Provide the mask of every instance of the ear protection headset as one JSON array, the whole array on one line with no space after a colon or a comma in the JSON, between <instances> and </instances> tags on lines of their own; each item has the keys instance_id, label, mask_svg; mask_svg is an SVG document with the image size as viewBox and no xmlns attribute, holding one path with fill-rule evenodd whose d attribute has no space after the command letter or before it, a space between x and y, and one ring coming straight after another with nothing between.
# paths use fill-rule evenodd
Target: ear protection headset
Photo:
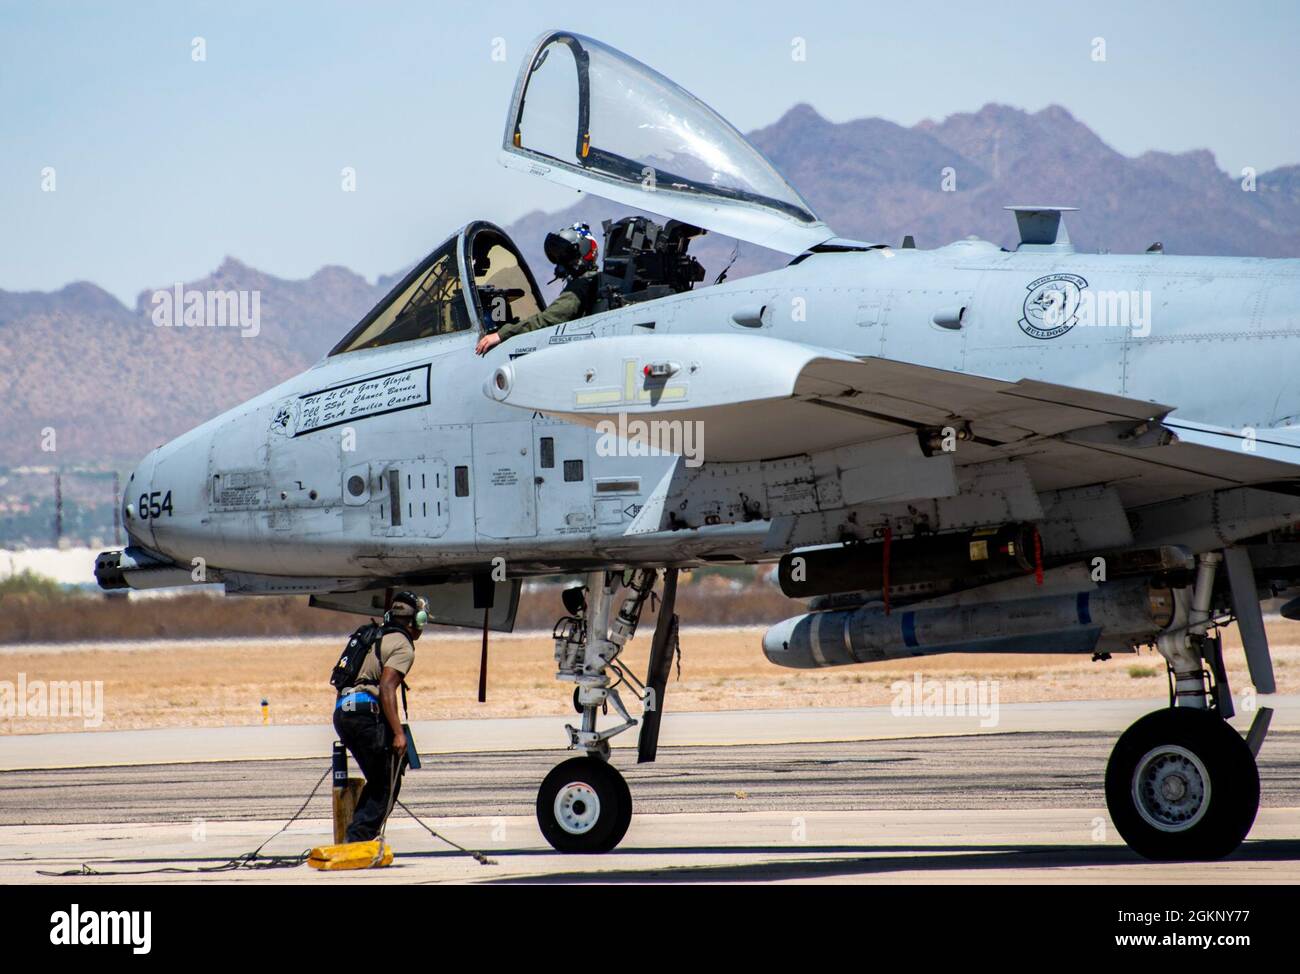
<instances>
[{"instance_id":1,"label":"ear protection headset","mask_svg":"<svg viewBox=\"0 0 1300 974\"><path fill-rule=\"evenodd\" d=\"M412 593L402 592L395 596L391 606L385 613L383 619L385 623L393 623L413 626L414 628L421 629L427 624L429 618L424 599Z\"/></svg>"}]
</instances>

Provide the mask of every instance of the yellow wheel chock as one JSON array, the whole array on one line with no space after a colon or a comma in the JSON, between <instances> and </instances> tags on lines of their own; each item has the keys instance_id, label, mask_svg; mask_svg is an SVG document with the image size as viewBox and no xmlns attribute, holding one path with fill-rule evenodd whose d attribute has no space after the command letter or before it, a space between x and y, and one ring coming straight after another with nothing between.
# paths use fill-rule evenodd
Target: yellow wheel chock
<instances>
[{"instance_id":1,"label":"yellow wheel chock","mask_svg":"<svg viewBox=\"0 0 1300 974\"><path fill-rule=\"evenodd\" d=\"M367 841L346 843L313 848L309 851L308 865L319 870L348 870L387 866L392 863L394 856L391 848L380 840L376 839Z\"/></svg>"}]
</instances>

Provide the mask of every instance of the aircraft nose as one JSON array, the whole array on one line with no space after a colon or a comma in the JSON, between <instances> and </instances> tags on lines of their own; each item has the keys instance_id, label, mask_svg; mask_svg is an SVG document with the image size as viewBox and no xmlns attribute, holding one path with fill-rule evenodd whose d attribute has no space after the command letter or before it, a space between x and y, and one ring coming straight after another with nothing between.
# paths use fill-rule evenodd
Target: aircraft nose
<instances>
[{"instance_id":1,"label":"aircraft nose","mask_svg":"<svg viewBox=\"0 0 1300 974\"><path fill-rule=\"evenodd\" d=\"M158 450L155 450L146 455L130 474L123 489L121 503L122 523L132 545L152 546L153 541L149 523L149 497L151 490L152 474Z\"/></svg>"},{"instance_id":2,"label":"aircraft nose","mask_svg":"<svg viewBox=\"0 0 1300 974\"><path fill-rule=\"evenodd\" d=\"M180 563L187 563L194 557L209 558L214 537L208 519L207 471L212 438L211 428L199 427L165 444L146 457L136 474L137 485L133 491L136 519L151 540L148 547Z\"/></svg>"}]
</instances>

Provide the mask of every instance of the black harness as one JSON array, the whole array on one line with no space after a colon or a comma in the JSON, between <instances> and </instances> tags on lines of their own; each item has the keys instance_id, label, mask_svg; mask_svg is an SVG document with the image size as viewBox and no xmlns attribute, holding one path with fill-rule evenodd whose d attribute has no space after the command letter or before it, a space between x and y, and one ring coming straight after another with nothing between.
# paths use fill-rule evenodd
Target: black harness
<instances>
[{"instance_id":1,"label":"black harness","mask_svg":"<svg viewBox=\"0 0 1300 974\"><path fill-rule=\"evenodd\" d=\"M360 673L366 657L372 649L381 674L383 667L381 649L383 637L392 632L409 639L402 627L369 623L357 629L352 634L331 675L331 683L336 689L336 695L341 698L344 690L350 688L354 691L363 686L379 686L378 681L360 681ZM407 684L404 675L401 684L403 716L407 716Z\"/></svg>"}]
</instances>

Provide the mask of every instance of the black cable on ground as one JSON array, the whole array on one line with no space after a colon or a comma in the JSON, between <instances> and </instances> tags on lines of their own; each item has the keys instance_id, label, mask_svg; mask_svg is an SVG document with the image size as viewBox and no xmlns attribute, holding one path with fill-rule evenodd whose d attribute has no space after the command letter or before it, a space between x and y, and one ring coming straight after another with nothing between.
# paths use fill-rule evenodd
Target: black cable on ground
<instances>
[{"instance_id":1,"label":"black cable on ground","mask_svg":"<svg viewBox=\"0 0 1300 974\"><path fill-rule=\"evenodd\" d=\"M321 785L331 773L332 768L327 768L300 807L284 825L252 851L215 865L186 867L172 866L139 870L99 870L84 862L78 869L62 871L36 870L38 875L53 877L96 876L117 876L180 873L211 873L247 869L254 870L295 867L305 863L309 856L309 849L292 856L262 856L261 852L264 847L284 832L301 816L315 796Z\"/></svg>"},{"instance_id":2,"label":"black cable on ground","mask_svg":"<svg viewBox=\"0 0 1300 974\"><path fill-rule=\"evenodd\" d=\"M398 799L395 804L400 807L418 824L428 832L434 838L450 846L460 852L473 858L483 866L498 865L497 861L492 859L481 853L461 846L436 832L418 817L411 809Z\"/></svg>"},{"instance_id":3,"label":"black cable on ground","mask_svg":"<svg viewBox=\"0 0 1300 974\"><path fill-rule=\"evenodd\" d=\"M264 847L288 829L305 811L332 769L327 768L300 807L287 822L253 851L212 866L171 866L138 870L100 870L84 862L79 868L62 871L36 870L38 875L60 878L82 876L117 876L186 873L215 873L244 869L255 870L298 867L309 859L310 849L293 856L264 856L260 854ZM395 798L389 807L389 815L395 803L434 838L473 858L482 865L497 865L496 861L479 852L467 849L439 834L425 823L407 806ZM383 834L381 829L380 848L382 854ZM390 795L396 789L390 784ZM385 815L385 826L389 816Z\"/></svg>"}]
</instances>

